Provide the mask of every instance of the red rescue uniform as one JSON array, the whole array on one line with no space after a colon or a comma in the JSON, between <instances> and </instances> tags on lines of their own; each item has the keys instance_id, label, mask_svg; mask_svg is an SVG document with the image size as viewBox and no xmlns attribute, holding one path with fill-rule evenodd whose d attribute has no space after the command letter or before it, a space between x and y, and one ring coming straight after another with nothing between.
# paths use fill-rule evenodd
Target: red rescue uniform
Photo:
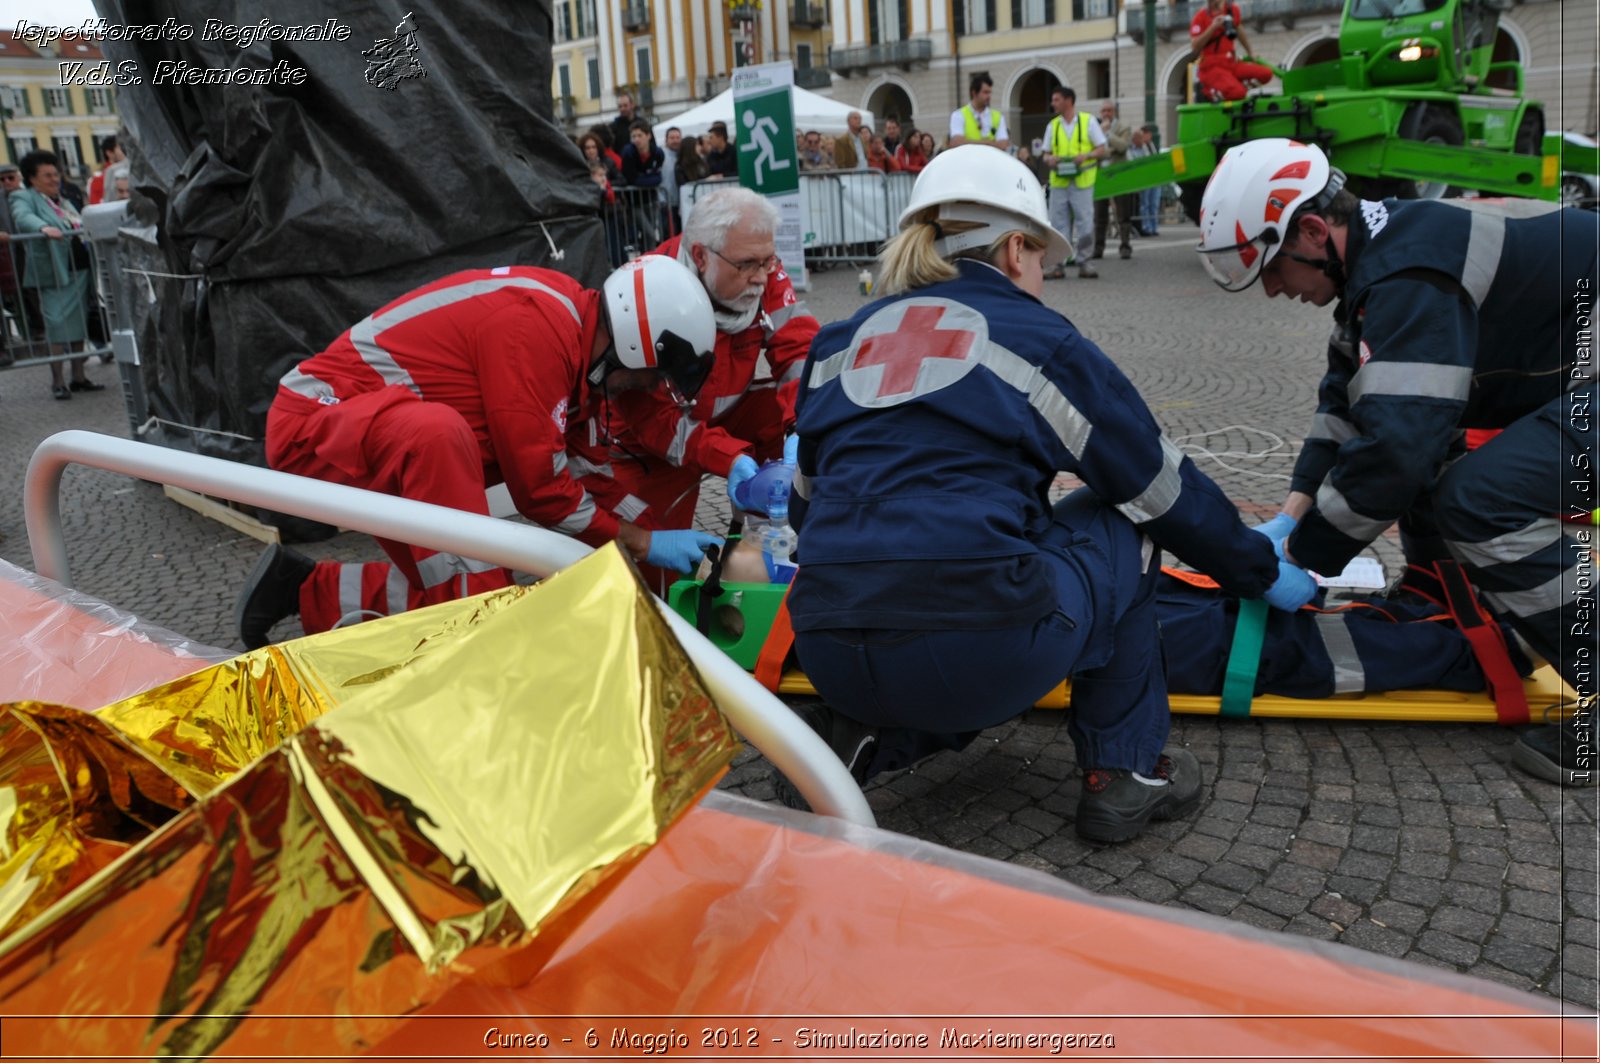
<instances>
[{"instance_id":1,"label":"red rescue uniform","mask_svg":"<svg viewBox=\"0 0 1600 1063\"><path fill-rule=\"evenodd\" d=\"M820 325L798 298L782 265L769 276L759 311L750 327L734 333L718 331L711 372L692 403L681 409L664 390L629 392L609 398L572 440L575 469L581 464L581 482L603 503L625 518L647 528L691 528L703 475L726 476L737 456L749 455L759 460L780 457L784 431L793 424L795 399L805 358ZM660 593L674 576L640 565L648 586ZM660 245L654 253L678 259L681 238L676 237ZM773 378L756 380L758 360L764 354Z\"/></svg>"},{"instance_id":2,"label":"red rescue uniform","mask_svg":"<svg viewBox=\"0 0 1600 1063\"><path fill-rule=\"evenodd\" d=\"M586 379L598 325L600 295L559 272L528 267L503 267L454 273L401 297L360 322L283 378L267 419L267 459L271 468L487 515L485 488L504 481L519 512L534 522L595 546L617 535L618 518L594 499L569 471L566 434L569 417L579 421L590 397ZM504 568L380 538L394 565L319 563L300 589L300 614L307 633L328 630L348 614L385 615L507 586L511 576Z\"/></svg>"},{"instance_id":3,"label":"red rescue uniform","mask_svg":"<svg viewBox=\"0 0 1600 1063\"><path fill-rule=\"evenodd\" d=\"M1262 64L1240 61L1235 58L1235 41L1224 32L1219 32L1204 48L1201 53L1197 78L1202 88L1215 99L1230 100L1242 99L1247 95L1246 80L1264 84L1272 79L1272 70ZM1198 39L1212 25L1213 17L1208 7L1203 7L1193 18L1190 29L1191 39ZM1243 22L1238 4L1229 3L1224 12L1231 15L1236 27Z\"/></svg>"}]
</instances>

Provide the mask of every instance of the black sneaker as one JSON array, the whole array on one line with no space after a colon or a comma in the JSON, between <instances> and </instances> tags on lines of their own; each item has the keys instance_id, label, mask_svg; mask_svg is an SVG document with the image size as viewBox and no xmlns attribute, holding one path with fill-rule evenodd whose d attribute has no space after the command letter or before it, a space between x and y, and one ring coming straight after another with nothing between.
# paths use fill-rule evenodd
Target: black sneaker
<instances>
[{"instance_id":1,"label":"black sneaker","mask_svg":"<svg viewBox=\"0 0 1600 1063\"><path fill-rule=\"evenodd\" d=\"M1149 820L1178 818L1191 812L1198 804L1201 794L1201 773L1197 759L1188 750L1173 748L1160 756L1154 778L1147 778L1128 770L1093 769L1086 771L1081 795L1076 814L1076 832L1087 840L1108 844L1130 840L1140 833Z\"/></svg>"},{"instance_id":2,"label":"black sneaker","mask_svg":"<svg viewBox=\"0 0 1600 1063\"><path fill-rule=\"evenodd\" d=\"M1589 786L1597 782L1592 709L1561 722L1533 728L1520 735L1512 750L1512 763L1529 774L1563 786Z\"/></svg>"},{"instance_id":3,"label":"black sneaker","mask_svg":"<svg viewBox=\"0 0 1600 1063\"><path fill-rule=\"evenodd\" d=\"M870 778L869 770L877 750L879 729L856 721L837 712L823 702L807 702L789 707L825 741L842 762L858 784L863 784ZM810 810L809 804L788 779L778 772L774 777L778 800L789 808Z\"/></svg>"},{"instance_id":4,"label":"black sneaker","mask_svg":"<svg viewBox=\"0 0 1600 1063\"><path fill-rule=\"evenodd\" d=\"M299 594L301 586L315 568L315 562L293 550L273 543L263 552L242 590L236 605L235 618L241 641L250 650L267 645L271 628L286 617L300 613Z\"/></svg>"}]
</instances>

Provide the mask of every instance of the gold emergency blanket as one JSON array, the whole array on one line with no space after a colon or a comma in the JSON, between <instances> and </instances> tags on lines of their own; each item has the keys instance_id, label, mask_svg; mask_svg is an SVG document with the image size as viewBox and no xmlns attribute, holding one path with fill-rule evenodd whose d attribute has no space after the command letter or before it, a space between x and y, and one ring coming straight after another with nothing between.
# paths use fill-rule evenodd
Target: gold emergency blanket
<instances>
[{"instance_id":1,"label":"gold emergency blanket","mask_svg":"<svg viewBox=\"0 0 1600 1063\"><path fill-rule=\"evenodd\" d=\"M354 1052L462 979L507 986L525 982L640 856L725 768L738 744L634 572L613 547L532 588L515 588L256 651L93 713L28 703L0 708L0 1014L63 1017L6 1021L7 1052L200 1056L210 1053L324 1054L336 1046ZM291 1024L252 1022L250 1015L305 1015Z\"/></svg>"}]
</instances>

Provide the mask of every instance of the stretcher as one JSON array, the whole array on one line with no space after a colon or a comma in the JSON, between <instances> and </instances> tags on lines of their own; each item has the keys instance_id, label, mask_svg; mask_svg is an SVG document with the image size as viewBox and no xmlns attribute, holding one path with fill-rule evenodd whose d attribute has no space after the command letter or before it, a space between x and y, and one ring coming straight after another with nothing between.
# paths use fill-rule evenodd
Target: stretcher
<instances>
[{"instance_id":1,"label":"stretcher","mask_svg":"<svg viewBox=\"0 0 1600 1063\"><path fill-rule=\"evenodd\" d=\"M445 967L425 1005L379 1012L349 1008L331 994L318 1014L294 1015L244 1005L228 1014L218 1056L431 1058L542 1054L560 1058L623 1058L666 1054L704 1058L979 1058L1083 1054L1151 1058L1594 1058L1599 1047L1593 1022L1564 1016L1556 1003L1462 976L1188 912L1093 895L1045 874L881 831L846 818L813 816L712 792L681 817L530 978L463 978ZM215 654L71 595L37 576L8 579L1 646L22 626L44 665L29 669L30 693L116 691L178 675ZM0 996L8 1058L76 1055L88 1036L96 1046L138 1042L151 1017L95 1012L62 1004L18 1008ZM59 538L31 504L47 493L30 477L29 526L37 559L65 574ZM105 466L137 466L135 444L77 439L55 449ZM107 961L116 962L115 945L167 924L172 910L153 908L109 929ZM484 559L527 566L534 551L498 549L484 540ZM317 520L340 514L300 495L300 509ZM93 973L80 973L74 1003L92 999ZM418 526L412 533L457 548L461 544ZM140 474L159 479L153 455ZM217 470L235 484L246 469ZM0 968L12 944L0 940Z\"/></svg>"}]
</instances>

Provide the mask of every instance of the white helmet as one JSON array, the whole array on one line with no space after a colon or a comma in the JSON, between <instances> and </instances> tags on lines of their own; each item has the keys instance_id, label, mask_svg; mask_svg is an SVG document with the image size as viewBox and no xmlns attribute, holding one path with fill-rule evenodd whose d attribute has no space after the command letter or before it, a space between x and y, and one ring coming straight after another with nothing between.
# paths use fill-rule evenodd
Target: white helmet
<instances>
[{"instance_id":1,"label":"white helmet","mask_svg":"<svg viewBox=\"0 0 1600 1063\"><path fill-rule=\"evenodd\" d=\"M978 229L943 236L934 244L939 255L948 258L961 251L988 246L1006 232L1020 229L1048 242L1045 261L1056 262L1069 257L1070 244L1050 225L1043 187L1027 166L1004 152L984 145L968 144L937 154L918 176L908 204L898 220L901 230L909 226L920 212L938 206L938 220L982 223Z\"/></svg>"},{"instance_id":2,"label":"white helmet","mask_svg":"<svg viewBox=\"0 0 1600 1063\"><path fill-rule=\"evenodd\" d=\"M659 369L681 397L693 398L711 370L716 333L712 304L698 276L672 258L653 254L633 260L614 271L603 284L602 299L613 347L596 371L601 379L612 368Z\"/></svg>"},{"instance_id":3,"label":"white helmet","mask_svg":"<svg viewBox=\"0 0 1600 1063\"><path fill-rule=\"evenodd\" d=\"M1203 193L1200 216L1201 240L1197 249L1210 276L1228 292L1247 289L1282 247L1295 214L1305 206L1324 207L1344 185L1344 174L1330 166L1328 159L1317 146L1283 138L1270 138L1243 143L1228 150L1219 162Z\"/></svg>"}]
</instances>

